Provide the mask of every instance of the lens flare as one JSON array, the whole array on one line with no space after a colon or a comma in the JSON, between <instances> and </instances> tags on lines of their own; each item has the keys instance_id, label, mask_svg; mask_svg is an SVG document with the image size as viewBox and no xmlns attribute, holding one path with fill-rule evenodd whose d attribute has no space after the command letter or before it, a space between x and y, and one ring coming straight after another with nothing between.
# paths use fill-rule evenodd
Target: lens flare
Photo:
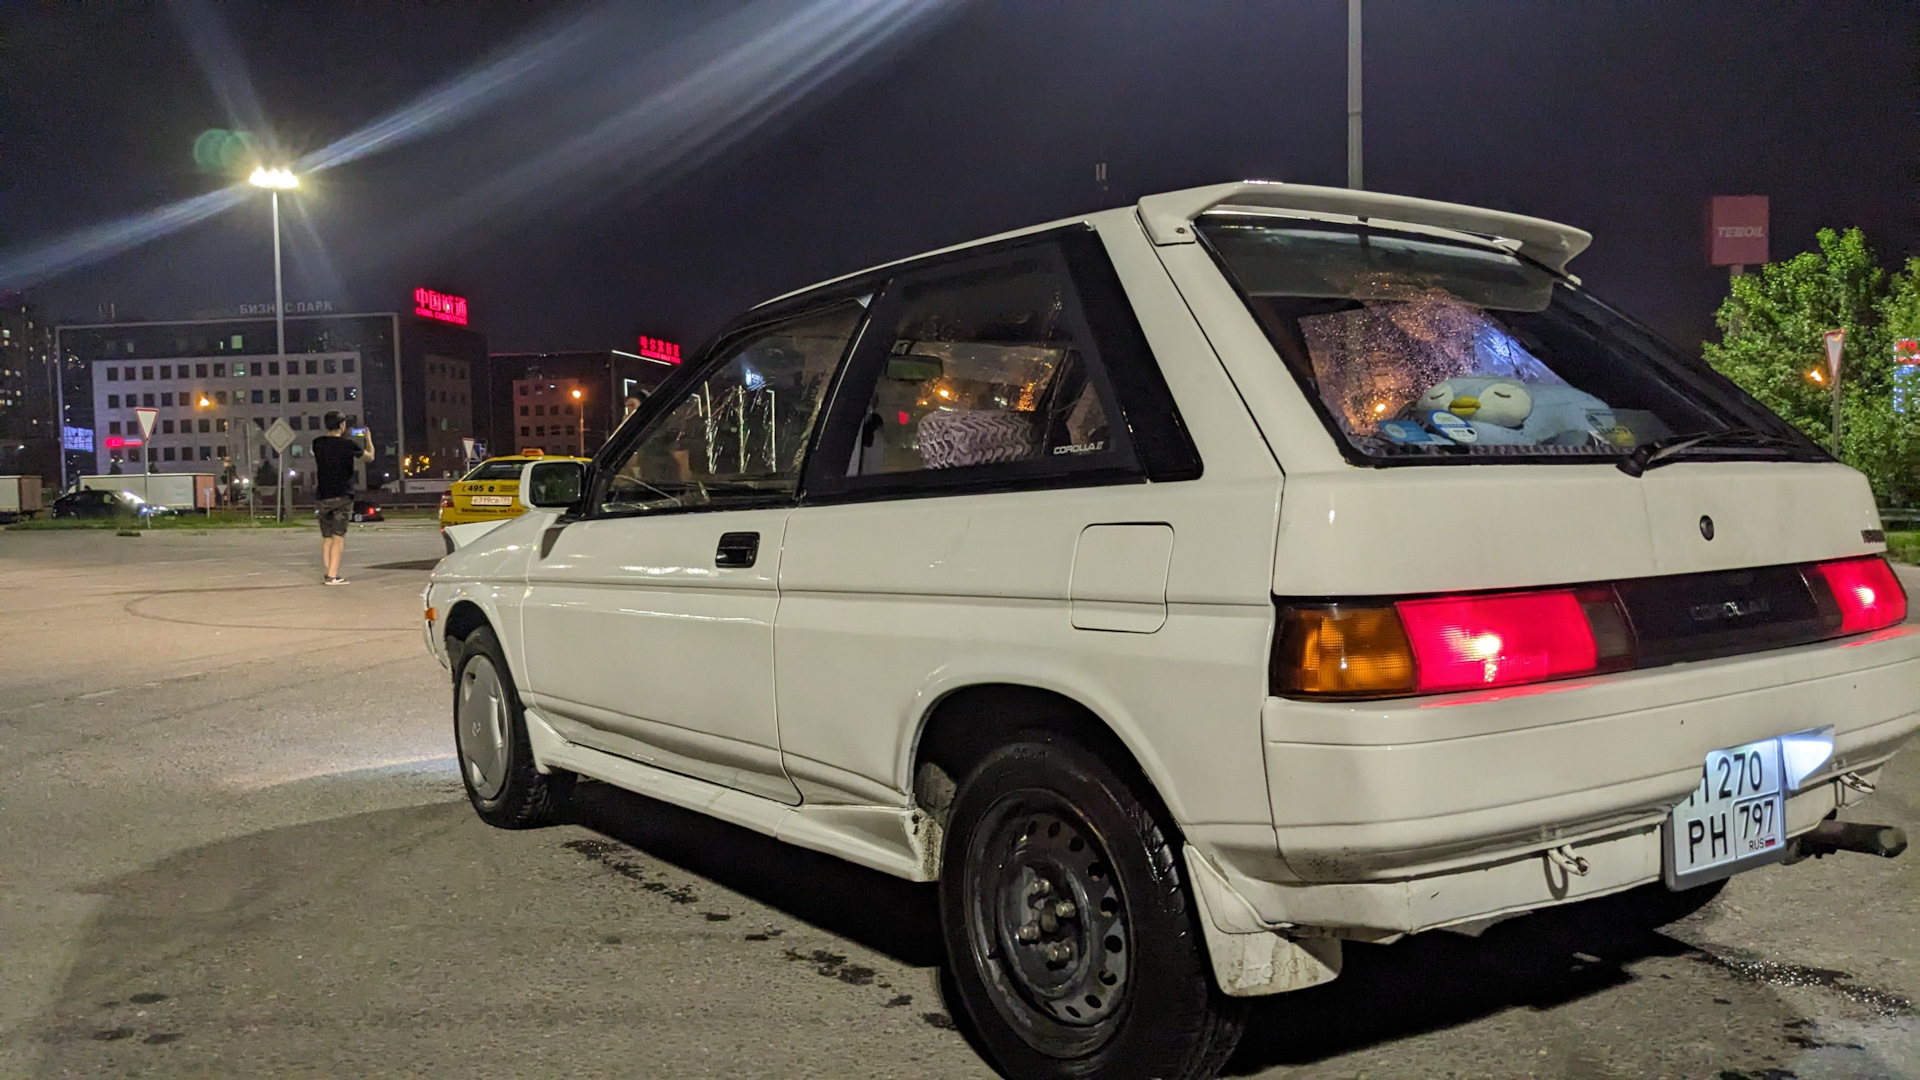
<instances>
[{"instance_id":1,"label":"lens flare","mask_svg":"<svg viewBox=\"0 0 1920 1080\"><path fill-rule=\"evenodd\" d=\"M802 109L856 69L931 27L936 17L957 10L962 0L756 0L715 13L715 7L602 3L546 23L472 69L334 142L293 159L292 173L303 178L463 128L461 139L438 139L430 173L464 178L459 192L421 192L408 232L382 231L384 249L425 242L482 224L501 228L517 220L581 212L602 200L662 185ZM245 182L0 254L0 290L20 289L180 231L256 197L257 191ZM174 0L170 9L235 130L211 129L195 141L196 161L225 169L266 159L286 160L245 71L239 48L205 0ZM294 199L302 240L291 253L338 280L317 233Z\"/></svg>"}]
</instances>

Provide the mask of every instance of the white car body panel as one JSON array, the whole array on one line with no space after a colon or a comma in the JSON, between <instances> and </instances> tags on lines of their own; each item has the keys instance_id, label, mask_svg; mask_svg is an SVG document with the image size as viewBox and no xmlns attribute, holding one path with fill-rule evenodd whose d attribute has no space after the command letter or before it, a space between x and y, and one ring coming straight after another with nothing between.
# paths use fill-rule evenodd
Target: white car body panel
<instances>
[{"instance_id":1,"label":"white car body panel","mask_svg":"<svg viewBox=\"0 0 1920 1080\"><path fill-rule=\"evenodd\" d=\"M1339 972L1338 938L1378 939L1620 891L1661 878L1660 822L1696 784L1706 752L1831 724L1835 754L1785 804L1790 835L1848 802L1920 723L1920 630L1897 627L1848 639L1507 689L1369 702L1301 701L1268 696L1276 598L1380 597L1591 582L1834 559L1885 551L1870 491L1858 473L1831 463L1681 461L1634 478L1607 464L1367 468L1350 464L1251 313L1193 235L1192 216L1224 204L1269 214L1397 219L1564 265L1588 240L1581 230L1511 214L1296 185L1219 185L1006 235L1083 223L1097 230L1205 469L1193 480L938 495L561 524L551 511L447 530L457 543L428 586L428 645L445 664L448 623L478 614L497 631L524 699L537 766L573 770L905 878L937 877L941 836L912 794L922 729L943 699L974 686L1015 684L1075 701L1120 739L1179 824L1217 978L1229 994L1274 993L1326 981ZM715 569L714 541L733 530L761 533L759 560L751 569Z\"/></svg>"}]
</instances>

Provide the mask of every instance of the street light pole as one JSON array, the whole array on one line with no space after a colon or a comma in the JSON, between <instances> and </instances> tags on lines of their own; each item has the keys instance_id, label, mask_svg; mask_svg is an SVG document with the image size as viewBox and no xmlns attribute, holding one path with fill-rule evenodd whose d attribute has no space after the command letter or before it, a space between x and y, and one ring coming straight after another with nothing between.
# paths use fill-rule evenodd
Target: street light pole
<instances>
[{"instance_id":1,"label":"street light pole","mask_svg":"<svg viewBox=\"0 0 1920 1080\"><path fill-rule=\"evenodd\" d=\"M585 415L583 391L576 387L571 393L574 400L578 434L579 438L578 447L578 456L585 457Z\"/></svg>"},{"instance_id":2,"label":"street light pole","mask_svg":"<svg viewBox=\"0 0 1920 1080\"><path fill-rule=\"evenodd\" d=\"M278 206L278 190L271 190L270 194L272 210L276 331L276 356L280 373L281 406L286 407L286 398L284 322L284 302L281 245ZM287 484L285 462L277 459L276 470L278 485L276 500L277 520L284 522L287 516L286 511Z\"/></svg>"},{"instance_id":3,"label":"street light pole","mask_svg":"<svg viewBox=\"0 0 1920 1080\"><path fill-rule=\"evenodd\" d=\"M249 178L250 183L269 190L271 199L274 269L276 334L276 368L280 370L279 387L282 409L287 406L285 366L286 362L284 331L284 302L278 196L279 190L291 190L298 187L298 179L290 170L283 168L268 169L263 166L255 169ZM286 521L287 473L284 459L276 452L276 518L281 521Z\"/></svg>"},{"instance_id":4,"label":"street light pole","mask_svg":"<svg viewBox=\"0 0 1920 1080\"><path fill-rule=\"evenodd\" d=\"M1347 117L1348 123L1347 186L1351 189L1363 189L1362 152L1362 58L1361 54L1362 0L1348 0L1348 96Z\"/></svg>"}]
</instances>

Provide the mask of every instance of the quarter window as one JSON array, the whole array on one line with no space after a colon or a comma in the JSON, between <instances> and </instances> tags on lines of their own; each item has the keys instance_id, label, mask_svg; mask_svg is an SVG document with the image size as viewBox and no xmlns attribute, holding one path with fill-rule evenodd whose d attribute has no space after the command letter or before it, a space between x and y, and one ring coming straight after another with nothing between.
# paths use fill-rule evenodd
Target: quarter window
<instances>
[{"instance_id":1,"label":"quarter window","mask_svg":"<svg viewBox=\"0 0 1920 1080\"><path fill-rule=\"evenodd\" d=\"M863 305L851 300L750 332L721 351L704 377L686 387L680 400L667 413L655 417L616 466L600 501L603 512L620 513L707 506L743 506L790 498L797 489L804 454L827 387L863 314Z\"/></svg>"},{"instance_id":2,"label":"quarter window","mask_svg":"<svg viewBox=\"0 0 1920 1080\"><path fill-rule=\"evenodd\" d=\"M887 309L886 354L874 376L865 414L846 473L851 477L1015 467L1021 473L1131 465L1124 424L1119 424L1098 353L1084 328L1072 283L1050 249L1038 248L988 258L972 265L915 275L893 289Z\"/></svg>"}]
</instances>

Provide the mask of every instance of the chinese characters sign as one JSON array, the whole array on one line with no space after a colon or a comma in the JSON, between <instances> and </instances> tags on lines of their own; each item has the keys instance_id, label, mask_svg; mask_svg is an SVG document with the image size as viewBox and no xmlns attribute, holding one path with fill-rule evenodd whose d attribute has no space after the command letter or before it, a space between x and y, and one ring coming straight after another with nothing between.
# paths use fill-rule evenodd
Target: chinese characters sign
<instances>
[{"instance_id":1,"label":"chinese characters sign","mask_svg":"<svg viewBox=\"0 0 1920 1080\"><path fill-rule=\"evenodd\" d=\"M468 302L466 298L437 292L426 288L417 288L414 293L415 315L464 326L468 324Z\"/></svg>"},{"instance_id":2,"label":"chinese characters sign","mask_svg":"<svg viewBox=\"0 0 1920 1080\"><path fill-rule=\"evenodd\" d=\"M639 336L638 341L638 352L642 357L676 365L682 361L680 344L647 336Z\"/></svg>"}]
</instances>

